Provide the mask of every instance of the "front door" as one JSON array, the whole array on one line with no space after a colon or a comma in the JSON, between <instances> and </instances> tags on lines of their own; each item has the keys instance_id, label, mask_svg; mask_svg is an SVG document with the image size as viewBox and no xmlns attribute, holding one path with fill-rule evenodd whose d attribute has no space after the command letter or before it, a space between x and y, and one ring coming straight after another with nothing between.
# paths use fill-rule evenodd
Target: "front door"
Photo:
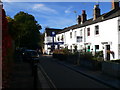
<instances>
[{"instance_id":1,"label":"front door","mask_svg":"<svg viewBox=\"0 0 120 90\"><path fill-rule=\"evenodd\" d=\"M89 45L87 51L90 52L90 47Z\"/></svg>"},{"instance_id":2,"label":"front door","mask_svg":"<svg viewBox=\"0 0 120 90\"><path fill-rule=\"evenodd\" d=\"M106 45L106 51L107 49L106 56L106 60L110 60L110 51L109 53L110 49L110 45Z\"/></svg>"}]
</instances>

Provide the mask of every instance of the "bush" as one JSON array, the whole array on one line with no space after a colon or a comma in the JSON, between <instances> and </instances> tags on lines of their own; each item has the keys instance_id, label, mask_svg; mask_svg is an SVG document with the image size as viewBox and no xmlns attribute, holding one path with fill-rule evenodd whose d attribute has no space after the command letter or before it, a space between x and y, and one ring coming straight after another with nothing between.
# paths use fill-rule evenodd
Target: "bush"
<instances>
[{"instance_id":1,"label":"bush","mask_svg":"<svg viewBox=\"0 0 120 90\"><path fill-rule=\"evenodd\" d=\"M56 58L60 60L66 60L68 55L70 54L69 50L65 48L66 49L57 49L53 51L53 58Z\"/></svg>"},{"instance_id":2,"label":"bush","mask_svg":"<svg viewBox=\"0 0 120 90\"><path fill-rule=\"evenodd\" d=\"M95 53L95 57L103 57L103 51L99 51Z\"/></svg>"},{"instance_id":3,"label":"bush","mask_svg":"<svg viewBox=\"0 0 120 90\"><path fill-rule=\"evenodd\" d=\"M68 54L70 52L66 49L57 49L53 51L53 54Z\"/></svg>"},{"instance_id":4,"label":"bush","mask_svg":"<svg viewBox=\"0 0 120 90\"><path fill-rule=\"evenodd\" d=\"M92 60L100 61L104 61L104 58L100 57L93 57Z\"/></svg>"},{"instance_id":5,"label":"bush","mask_svg":"<svg viewBox=\"0 0 120 90\"><path fill-rule=\"evenodd\" d=\"M80 54L80 59L85 60L92 60L93 56L91 52L83 52L81 53Z\"/></svg>"}]
</instances>

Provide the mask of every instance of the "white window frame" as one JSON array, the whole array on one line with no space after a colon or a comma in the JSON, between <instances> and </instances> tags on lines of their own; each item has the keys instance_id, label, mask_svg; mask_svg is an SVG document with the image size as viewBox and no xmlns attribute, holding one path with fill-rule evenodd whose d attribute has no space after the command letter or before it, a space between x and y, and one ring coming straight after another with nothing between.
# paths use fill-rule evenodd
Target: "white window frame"
<instances>
[{"instance_id":1,"label":"white window frame","mask_svg":"<svg viewBox=\"0 0 120 90\"><path fill-rule=\"evenodd\" d=\"M95 35L99 35L99 29L99 25L95 25ZM98 28L96 28L97 26ZM97 31L98 33L96 33Z\"/></svg>"},{"instance_id":2,"label":"white window frame","mask_svg":"<svg viewBox=\"0 0 120 90\"><path fill-rule=\"evenodd\" d=\"M90 27L87 28L87 36L91 36L90 35ZM88 31L89 29L89 32ZM88 34L89 33L89 35Z\"/></svg>"},{"instance_id":3,"label":"white window frame","mask_svg":"<svg viewBox=\"0 0 120 90\"><path fill-rule=\"evenodd\" d=\"M74 36L76 39L77 32L78 31L74 31Z\"/></svg>"},{"instance_id":4,"label":"white window frame","mask_svg":"<svg viewBox=\"0 0 120 90\"><path fill-rule=\"evenodd\" d=\"M83 33L82 32L82 28L80 31L80 35L81 37Z\"/></svg>"},{"instance_id":5,"label":"white window frame","mask_svg":"<svg viewBox=\"0 0 120 90\"><path fill-rule=\"evenodd\" d=\"M70 38L72 38L72 32L70 32Z\"/></svg>"}]
</instances>

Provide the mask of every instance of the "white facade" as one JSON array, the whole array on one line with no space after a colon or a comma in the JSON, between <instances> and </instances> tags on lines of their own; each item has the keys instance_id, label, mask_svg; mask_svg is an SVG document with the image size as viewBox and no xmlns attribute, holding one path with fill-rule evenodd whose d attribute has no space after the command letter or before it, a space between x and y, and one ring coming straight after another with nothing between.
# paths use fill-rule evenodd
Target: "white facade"
<instances>
[{"instance_id":1,"label":"white facade","mask_svg":"<svg viewBox=\"0 0 120 90\"><path fill-rule=\"evenodd\" d=\"M57 42L64 42L64 44L60 45L60 47L59 49L67 47L67 48L72 50L72 52L75 48L73 47L77 46L77 50L81 50L89 52L92 52L93 55L96 53L94 52L103 51L104 59L105 60L111 60L120 59L120 7L119 9L117 5L117 9L112 10L109 12L105 14L101 15L99 15L100 9L99 12L94 13L94 17L96 15L100 16L92 19L87 20L86 19L86 14L84 10L81 16L81 20L79 20L78 24L71 26L67 28L64 28L63 31L62 31L57 34L56 33L55 40ZM108 54L107 52L109 51L113 53ZM99 9L99 6L97 5L96 9ZM84 19L87 21L83 22L81 22L85 20ZM62 38L64 39L61 39ZM57 47L56 48L57 50Z\"/></svg>"},{"instance_id":2,"label":"white facade","mask_svg":"<svg viewBox=\"0 0 120 90\"><path fill-rule=\"evenodd\" d=\"M95 51L95 45L99 45L99 49L96 49L96 51L101 51L102 49L104 56L105 60L106 58L107 45L110 45L110 51L113 51L115 56L113 57L110 53L110 58L111 60L115 59L119 59L120 57L120 34L118 22L120 20L120 16L118 17L117 17L110 19L100 22L93 24L83 27L67 31L63 33L58 34L57 33L56 38L63 36L61 35L64 35L64 45L62 45L63 47L68 46L68 49L74 49L74 45L77 45L78 49L79 50L84 48L88 49L88 46L90 46L90 52L93 52L94 55ZM99 28L99 34L97 35L95 35L95 26L98 26ZM77 42L77 36L82 37L81 41L79 42ZM88 31L87 33L87 28L90 28L90 36L87 35ZM70 33L72 33L72 37L70 37Z\"/></svg>"},{"instance_id":3,"label":"white facade","mask_svg":"<svg viewBox=\"0 0 120 90\"><path fill-rule=\"evenodd\" d=\"M53 32L57 34L57 32L62 30L61 29L55 29L51 28L47 29L47 32L45 32L44 43L44 53L48 54L52 54L53 44L54 41L54 48L56 49L60 47L58 45L61 44L63 42L60 42L61 40L59 42L59 44L58 43L57 38L55 36L51 36L52 31ZM50 31L49 32L49 30L50 30ZM62 35L62 34L61 33L61 35ZM57 30L58 30L58 31L57 31Z\"/></svg>"}]
</instances>

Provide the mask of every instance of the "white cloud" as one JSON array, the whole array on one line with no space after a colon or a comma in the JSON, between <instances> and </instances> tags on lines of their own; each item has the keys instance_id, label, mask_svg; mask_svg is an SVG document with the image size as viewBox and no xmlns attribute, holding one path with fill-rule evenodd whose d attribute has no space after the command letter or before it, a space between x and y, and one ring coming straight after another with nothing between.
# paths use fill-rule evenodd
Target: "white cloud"
<instances>
[{"instance_id":1,"label":"white cloud","mask_svg":"<svg viewBox=\"0 0 120 90\"><path fill-rule=\"evenodd\" d=\"M50 17L46 22L46 23L40 25L42 25L42 29L41 32L43 33L46 27L55 28L62 29L69 26L77 24L75 23L77 22L73 19L71 19L63 17L55 17L54 19L50 19Z\"/></svg>"},{"instance_id":2,"label":"white cloud","mask_svg":"<svg viewBox=\"0 0 120 90\"><path fill-rule=\"evenodd\" d=\"M53 19L49 19L47 22L48 25L47 26L59 28L63 28L68 26L71 25L75 24L76 23L75 20L63 17L57 17Z\"/></svg>"},{"instance_id":3,"label":"white cloud","mask_svg":"<svg viewBox=\"0 0 120 90\"><path fill-rule=\"evenodd\" d=\"M57 14L58 12L54 9L48 7L43 4L36 4L33 6L33 10L39 11L45 13L52 13Z\"/></svg>"},{"instance_id":4,"label":"white cloud","mask_svg":"<svg viewBox=\"0 0 120 90\"><path fill-rule=\"evenodd\" d=\"M66 12L64 13L71 13L72 11L71 12L72 7L70 7L64 11Z\"/></svg>"}]
</instances>

